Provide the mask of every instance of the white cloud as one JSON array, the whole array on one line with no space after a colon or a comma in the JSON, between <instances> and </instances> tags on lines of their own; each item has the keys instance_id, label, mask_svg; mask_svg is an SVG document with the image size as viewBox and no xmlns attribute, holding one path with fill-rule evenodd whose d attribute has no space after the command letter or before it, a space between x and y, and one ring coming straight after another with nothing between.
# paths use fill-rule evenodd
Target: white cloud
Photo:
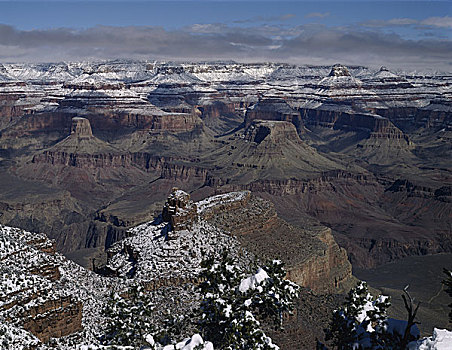
<instances>
[{"instance_id":1,"label":"white cloud","mask_svg":"<svg viewBox=\"0 0 452 350\"><path fill-rule=\"evenodd\" d=\"M373 27L377 28L380 27L403 26L409 26L414 25L431 27L444 28L452 28L452 17L448 16L444 16L442 17L430 17L423 20L419 20L408 18L395 18L387 20L371 20L364 22L360 23L360 25L368 27Z\"/></svg>"},{"instance_id":2,"label":"white cloud","mask_svg":"<svg viewBox=\"0 0 452 350\"><path fill-rule=\"evenodd\" d=\"M323 13L317 12L313 12L308 14L304 17L307 18L325 18L329 16L331 14L328 12Z\"/></svg>"},{"instance_id":3,"label":"white cloud","mask_svg":"<svg viewBox=\"0 0 452 350\"><path fill-rule=\"evenodd\" d=\"M430 17L420 22L421 25L436 27L443 28L447 28L452 29L452 17L448 16L443 16L445 17Z\"/></svg>"},{"instance_id":4,"label":"white cloud","mask_svg":"<svg viewBox=\"0 0 452 350\"><path fill-rule=\"evenodd\" d=\"M415 40L406 40L395 34L386 34L376 31L347 27L331 27L315 24L284 27L267 25L250 27L245 29L221 24L199 24L179 30L168 31L160 27L145 26L116 27L102 26L81 30L61 29L22 31L6 25L0 25L0 61L48 61L121 58L144 59L204 60L229 59L241 61L275 61L293 63L329 64L336 62L348 64L400 66L405 67L427 67L443 69L450 69L450 52L452 52L452 41L443 39Z\"/></svg>"}]
</instances>

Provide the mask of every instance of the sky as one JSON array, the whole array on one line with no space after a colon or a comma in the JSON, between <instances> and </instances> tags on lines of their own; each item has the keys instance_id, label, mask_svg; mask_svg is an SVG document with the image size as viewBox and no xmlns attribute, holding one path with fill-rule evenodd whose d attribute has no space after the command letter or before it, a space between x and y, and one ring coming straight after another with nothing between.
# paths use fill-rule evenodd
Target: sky
<instances>
[{"instance_id":1,"label":"sky","mask_svg":"<svg viewBox=\"0 0 452 350\"><path fill-rule=\"evenodd\" d=\"M396 68L428 68L452 71L452 1L264 1L218 1L214 0L194 1L145 1L64 1L58 0L0 1L0 62L42 62L96 60L124 58L148 60L202 61L229 60L248 62L268 61L301 64L329 64L340 63L352 65L379 66L384 65Z\"/></svg>"}]
</instances>

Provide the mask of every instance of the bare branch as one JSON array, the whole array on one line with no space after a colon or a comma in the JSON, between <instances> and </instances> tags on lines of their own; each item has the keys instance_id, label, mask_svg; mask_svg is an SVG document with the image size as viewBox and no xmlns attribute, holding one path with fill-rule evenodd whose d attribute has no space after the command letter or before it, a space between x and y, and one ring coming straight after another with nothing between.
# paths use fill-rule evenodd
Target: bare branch
<instances>
[{"instance_id":1,"label":"bare branch","mask_svg":"<svg viewBox=\"0 0 452 350\"><path fill-rule=\"evenodd\" d=\"M402 342L402 348L406 348L407 344L410 342L411 334L411 329L413 325L420 324L420 322L415 321L415 318L421 303L419 302L413 311L414 302L414 298L410 294L408 291L409 284L403 290L404 294L402 294L402 298L404 302L405 308L408 314L407 324Z\"/></svg>"}]
</instances>

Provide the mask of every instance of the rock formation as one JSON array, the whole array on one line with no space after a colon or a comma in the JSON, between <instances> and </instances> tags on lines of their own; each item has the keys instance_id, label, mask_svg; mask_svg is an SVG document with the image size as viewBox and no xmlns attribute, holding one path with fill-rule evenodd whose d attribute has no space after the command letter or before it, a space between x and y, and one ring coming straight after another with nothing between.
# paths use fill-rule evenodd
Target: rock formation
<instances>
[{"instance_id":1,"label":"rock formation","mask_svg":"<svg viewBox=\"0 0 452 350\"><path fill-rule=\"evenodd\" d=\"M331 234L331 230L325 227L309 227L301 228L290 225L278 217L272 204L254 196L248 191L234 192L216 195L194 203L190 201L190 196L182 190L173 189L163 209L163 220L170 223L171 231L167 232L159 224L138 226L131 231L132 237L116 244L109 250L109 262L107 266L118 274L140 276L150 269L158 271L160 269L157 265L168 262L179 268L171 268L173 280L197 275L189 271L187 267L181 268L180 262L187 261L186 254L195 254L199 250L210 250L208 244L198 247L199 242L208 242L216 233L220 243L222 234L233 237L240 242L241 247L262 259L280 259L286 263L287 277L302 286L308 287L319 293L340 292L350 287L354 280L345 250L339 247ZM139 243L144 241L143 234L153 243L144 247ZM178 232L186 230L195 238L190 244L187 240L187 233ZM155 241L166 237L169 243ZM177 275L178 269L184 270L182 275ZM217 246L216 251L221 251Z\"/></svg>"},{"instance_id":2,"label":"rock formation","mask_svg":"<svg viewBox=\"0 0 452 350\"><path fill-rule=\"evenodd\" d=\"M72 120L71 132L71 136L74 136L78 138L89 138L93 137L93 136L90 123L88 119L80 117L73 117Z\"/></svg>"},{"instance_id":3,"label":"rock formation","mask_svg":"<svg viewBox=\"0 0 452 350\"><path fill-rule=\"evenodd\" d=\"M335 64L332 68L329 74L330 77L338 77L347 76L351 76L351 75L347 67L340 64Z\"/></svg>"},{"instance_id":4,"label":"rock formation","mask_svg":"<svg viewBox=\"0 0 452 350\"><path fill-rule=\"evenodd\" d=\"M246 200L239 201L240 205L226 207L220 204L211 206L210 211L214 213L208 219L214 226L219 227L236 237L246 249L266 259L272 259L277 258L286 263L287 277L298 284L310 288L319 293L336 292L347 290L354 281L351 271L351 265L348 261L346 251L338 246L328 228L308 226L302 228L291 225L279 218L272 204L259 198L252 196L248 193ZM222 196L219 194L217 201L221 203ZM215 202L214 196L208 201Z\"/></svg>"},{"instance_id":5,"label":"rock formation","mask_svg":"<svg viewBox=\"0 0 452 350\"><path fill-rule=\"evenodd\" d=\"M255 142L257 144L264 142L274 144L275 146L284 142L291 141L298 142L299 140L296 130L291 123L282 121L266 120L268 121L260 120L254 120L253 124L245 131L245 139L251 142Z\"/></svg>"},{"instance_id":6,"label":"rock formation","mask_svg":"<svg viewBox=\"0 0 452 350\"><path fill-rule=\"evenodd\" d=\"M247 109L245 117L245 126L249 126L253 120L261 120L282 121L286 121L294 124L299 131L302 131L303 126L303 122L301 117L299 111L293 108L283 99L277 99L262 99L256 104Z\"/></svg>"},{"instance_id":7,"label":"rock formation","mask_svg":"<svg viewBox=\"0 0 452 350\"><path fill-rule=\"evenodd\" d=\"M82 331L82 304L78 299L76 294L72 294L62 286L61 277L59 268L63 262L61 258L55 255L54 242L48 240L44 234L33 234L5 227L0 227L1 250L0 257L0 268L2 276L0 286L0 316L30 332L42 342L47 342L52 338L58 338Z\"/></svg>"},{"instance_id":8,"label":"rock formation","mask_svg":"<svg viewBox=\"0 0 452 350\"><path fill-rule=\"evenodd\" d=\"M176 188L173 188L172 192L169 196L165 205L162 212L162 218L165 222L169 222L171 226L174 231L190 228L197 219L197 206L190 199L190 195L183 191Z\"/></svg>"}]
</instances>

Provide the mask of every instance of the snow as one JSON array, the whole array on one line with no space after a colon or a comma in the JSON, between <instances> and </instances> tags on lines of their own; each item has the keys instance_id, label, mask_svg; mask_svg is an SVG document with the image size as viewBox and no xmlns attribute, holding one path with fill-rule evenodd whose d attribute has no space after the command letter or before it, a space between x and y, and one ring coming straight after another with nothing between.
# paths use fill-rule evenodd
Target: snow
<instances>
[{"instance_id":1,"label":"snow","mask_svg":"<svg viewBox=\"0 0 452 350\"><path fill-rule=\"evenodd\" d=\"M146 336L146 340L152 348L155 346L155 350L214 350L213 344L208 341L204 341L199 334L194 334L191 338L187 338L180 342L174 344L163 346L155 343L153 338L150 334ZM77 350L106 350L114 348L119 350L134 349L134 347L130 346L99 346L92 344L90 345L82 345L77 346ZM140 349L152 349L145 346Z\"/></svg>"},{"instance_id":2,"label":"snow","mask_svg":"<svg viewBox=\"0 0 452 350\"><path fill-rule=\"evenodd\" d=\"M198 214L204 214L215 207L223 205L223 206L234 202L238 202L243 200L249 195L249 191L240 191L238 192L232 192L224 194L212 196L200 201L196 203L197 205Z\"/></svg>"},{"instance_id":3,"label":"snow","mask_svg":"<svg viewBox=\"0 0 452 350\"><path fill-rule=\"evenodd\" d=\"M224 248L232 251L239 250L240 243L234 238L203 220L207 214L211 214L218 210L223 210L226 206L241 202L249 196L249 191L241 191L211 197L195 203L198 216L188 229L172 231L170 224L163 222L148 222L128 230L128 237L121 241L114 244L109 250L110 258L107 267L114 271L120 276L146 281L173 280L189 280L197 277L200 270L200 263L204 256L211 253L219 254ZM185 191L177 190L169 197L175 199L185 199L188 195ZM185 210L179 208L179 213Z\"/></svg>"},{"instance_id":4,"label":"snow","mask_svg":"<svg viewBox=\"0 0 452 350\"><path fill-rule=\"evenodd\" d=\"M433 335L429 337L423 339L409 344L409 350L448 350L452 349L452 331L445 329L440 329L434 328Z\"/></svg>"},{"instance_id":5,"label":"snow","mask_svg":"<svg viewBox=\"0 0 452 350\"><path fill-rule=\"evenodd\" d=\"M186 339L183 341L178 343L174 346L171 347L171 345L163 348L163 350L168 350L172 349L181 350L213 350L213 346L212 343L208 342L204 342L202 338L199 334L195 334L190 338Z\"/></svg>"},{"instance_id":6,"label":"snow","mask_svg":"<svg viewBox=\"0 0 452 350\"><path fill-rule=\"evenodd\" d=\"M187 280L196 277L200 270L200 263L203 257L203 253L219 252L224 248L238 249L239 243L234 239L204 221L194 223L189 230L169 231L170 227L167 223L154 224L147 223L128 230L132 236L114 244L110 251L113 255L109 261L108 268L118 272L120 276L129 276L134 271L133 275L135 279L140 279L150 281L155 280L181 278ZM135 261L131 254L139 254L139 260Z\"/></svg>"},{"instance_id":7,"label":"snow","mask_svg":"<svg viewBox=\"0 0 452 350\"><path fill-rule=\"evenodd\" d=\"M147 343L151 346L154 346L155 345L155 341L153 336L149 334L145 336L145 339Z\"/></svg>"},{"instance_id":8,"label":"snow","mask_svg":"<svg viewBox=\"0 0 452 350\"><path fill-rule=\"evenodd\" d=\"M343 99L359 101L365 107L371 108L428 106L430 100L440 96L447 98L452 86L452 75L448 73L433 72L400 72L396 74L385 69L378 71L364 67L342 67L345 72L348 68L349 75L330 76L331 66L299 66L273 63L247 64L230 62L220 63L177 63L117 60L98 62L70 62L39 64L4 64L0 66L0 93L17 94L27 92L13 104L26 106L29 110L41 111L71 108L71 98L80 98L84 95L87 103L97 93L103 93L104 97L99 96L90 104L101 104L105 108L113 108L123 111L133 110L133 113L144 113L150 115L157 113L157 109L147 109L152 105L148 99L153 95L171 95L182 100L187 93L196 96L198 106L208 102L212 99L218 99L219 94L225 99L252 102L262 96L284 98L296 104L316 107L333 99ZM445 104L439 104L431 108L440 108Z\"/></svg>"},{"instance_id":9,"label":"snow","mask_svg":"<svg viewBox=\"0 0 452 350\"><path fill-rule=\"evenodd\" d=\"M116 290L123 290L127 285L124 281L114 278L103 278L66 259L65 257L58 253L49 254L44 252L52 248L53 242L41 233L34 233L15 228L0 225L0 259L2 263L0 267L0 324L4 318L12 320L9 328L22 330L19 338L23 338L22 345L36 338L21 328L19 323L24 312L51 300L61 300L61 298L70 298L74 301L83 300L83 318L82 323L84 327L83 335L74 334L74 337L81 336L86 341L95 340L104 321L100 314L104 304L110 292ZM57 269L61 277L55 282L32 271L38 271L47 266L52 269ZM18 342L13 348L22 349ZM65 345L61 344L60 349L66 349ZM2 339L0 335L0 345Z\"/></svg>"},{"instance_id":10,"label":"snow","mask_svg":"<svg viewBox=\"0 0 452 350\"><path fill-rule=\"evenodd\" d=\"M39 339L23 329L10 324L7 322L2 320L0 323L0 344L4 350L9 349L19 350L33 348L37 346L40 342Z\"/></svg>"},{"instance_id":11,"label":"snow","mask_svg":"<svg viewBox=\"0 0 452 350\"><path fill-rule=\"evenodd\" d=\"M245 293L250 289L256 289L261 283L269 278L269 277L265 270L261 268L259 268L256 274L242 280L239 286L239 291L243 293Z\"/></svg>"}]
</instances>

